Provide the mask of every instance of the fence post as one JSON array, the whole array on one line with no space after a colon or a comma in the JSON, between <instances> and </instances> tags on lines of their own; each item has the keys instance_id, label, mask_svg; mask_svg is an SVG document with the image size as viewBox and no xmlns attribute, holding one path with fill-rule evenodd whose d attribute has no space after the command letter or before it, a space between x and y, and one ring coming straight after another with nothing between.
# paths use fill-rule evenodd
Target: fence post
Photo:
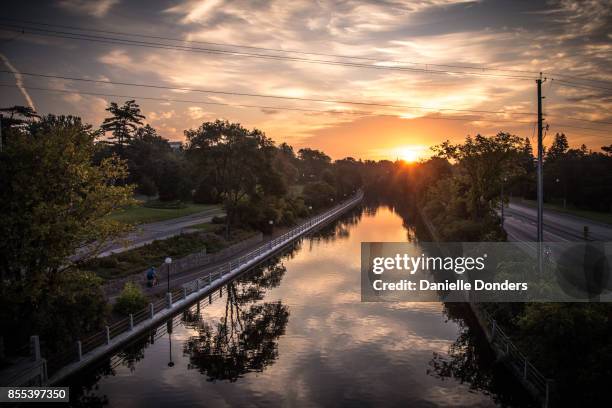
<instances>
[{"instance_id":1,"label":"fence post","mask_svg":"<svg viewBox=\"0 0 612 408\"><path fill-rule=\"evenodd\" d=\"M183 299L186 299L187 295L187 288L185 287L183 287Z\"/></svg>"},{"instance_id":2,"label":"fence post","mask_svg":"<svg viewBox=\"0 0 612 408\"><path fill-rule=\"evenodd\" d=\"M219 293L220 299L223 295L223 289L222 291L223 287L220 287Z\"/></svg>"},{"instance_id":3,"label":"fence post","mask_svg":"<svg viewBox=\"0 0 612 408\"><path fill-rule=\"evenodd\" d=\"M82 361L82 344L80 340L78 340L77 343L77 349L78 357L78 361Z\"/></svg>"},{"instance_id":4,"label":"fence post","mask_svg":"<svg viewBox=\"0 0 612 408\"><path fill-rule=\"evenodd\" d=\"M154 316L154 304L152 303L150 303L150 316L152 320Z\"/></svg>"},{"instance_id":5,"label":"fence post","mask_svg":"<svg viewBox=\"0 0 612 408\"><path fill-rule=\"evenodd\" d=\"M32 362L33 361L40 361L41 359L40 342L39 337L38 335L34 335L30 337L31 355Z\"/></svg>"},{"instance_id":6,"label":"fence post","mask_svg":"<svg viewBox=\"0 0 612 408\"><path fill-rule=\"evenodd\" d=\"M110 344L110 330L109 326L106 326L106 343L107 345Z\"/></svg>"},{"instance_id":7,"label":"fence post","mask_svg":"<svg viewBox=\"0 0 612 408\"><path fill-rule=\"evenodd\" d=\"M196 281L196 292L199 292L200 290L200 278L197 278Z\"/></svg>"},{"instance_id":8,"label":"fence post","mask_svg":"<svg viewBox=\"0 0 612 408\"><path fill-rule=\"evenodd\" d=\"M548 379L546 381L546 388L545 395L544 408L549 408L552 406L551 401L552 384L552 380Z\"/></svg>"},{"instance_id":9,"label":"fence post","mask_svg":"<svg viewBox=\"0 0 612 408\"><path fill-rule=\"evenodd\" d=\"M212 304L212 294L209 294L209 304Z\"/></svg>"},{"instance_id":10,"label":"fence post","mask_svg":"<svg viewBox=\"0 0 612 408\"><path fill-rule=\"evenodd\" d=\"M208 278L209 276L208 282L210 286L212 282L212 272L209 272Z\"/></svg>"},{"instance_id":11,"label":"fence post","mask_svg":"<svg viewBox=\"0 0 612 408\"><path fill-rule=\"evenodd\" d=\"M130 331L132 331L134 327L134 323L133 314L130 314Z\"/></svg>"},{"instance_id":12,"label":"fence post","mask_svg":"<svg viewBox=\"0 0 612 408\"><path fill-rule=\"evenodd\" d=\"M173 300L172 299L172 294L171 292L167 292L166 297L167 303L167 307L170 308L172 307Z\"/></svg>"}]
</instances>

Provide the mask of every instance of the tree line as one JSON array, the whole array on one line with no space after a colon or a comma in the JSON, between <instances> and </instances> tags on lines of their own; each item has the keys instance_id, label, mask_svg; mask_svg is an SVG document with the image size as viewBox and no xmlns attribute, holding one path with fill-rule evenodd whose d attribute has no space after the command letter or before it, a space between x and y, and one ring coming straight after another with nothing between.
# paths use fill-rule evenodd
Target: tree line
<instances>
[{"instance_id":1,"label":"tree line","mask_svg":"<svg viewBox=\"0 0 612 408\"><path fill-rule=\"evenodd\" d=\"M319 150L304 148L296 151L286 143L277 145L259 129L247 129L238 123L216 120L185 131L186 143L180 148L175 148L150 125L133 99L122 104L111 103L107 110L109 115L97 129L74 116L39 115L30 108L18 106L2 109L0 165L0 232L3 238L0 242L0 316L3 323L4 343L8 349L22 345L30 334L40 334L49 350L60 350L65 345L103 326L109 310L101 289L101 280L94 274L83 270L82 265L97 255L106 241L121 238L130 228L108 217L112 213L136 204L135 193L153 196L164 202L185 200L222 205L226 213L225 221L227 235L235 227L257 229L268 234L277 226L289 226L340 201L361 187L361 162L350 158L335 161Z\"/></svg>"}]
</instances>

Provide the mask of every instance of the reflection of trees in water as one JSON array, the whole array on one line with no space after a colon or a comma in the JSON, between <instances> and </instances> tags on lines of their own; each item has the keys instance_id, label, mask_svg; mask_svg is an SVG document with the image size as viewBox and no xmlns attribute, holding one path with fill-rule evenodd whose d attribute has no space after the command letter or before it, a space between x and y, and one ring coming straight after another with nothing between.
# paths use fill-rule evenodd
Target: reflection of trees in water
<instances>
[{"instance_id":1,"label":"reflection of trees in water","mask_svg":"<svg viewBox=\"0 0 612 408\"><path fill-rule=\"evenodd\" d=\"M70 398L69 407L90 407L94 408L101 407L108 405L108 397L105 395L98 395L98 383L102 378L116 374L110 357L103 362L93 374L85 375L77 374L74 379L68 379L65 384L60 384L60 386L70 386Z\"/></svg>"},{"instance_id":2,"label":"reflection of trees in water","mask_svg":"<svg viewBox=\"0 0 612 408\"><path fill-rule=\"evenodd\" d=\"M258 303L263 300L266 290L279 286L286 269L281 262L267 267L260 268L228 285L224 315L217 323L201 322L196 329L197 334L189 338L184 346L184 353L190 357L190 368L196 368L203 374L207 375L209 381L222 380L235 381L247 372L260 371L274 362L278 355L278 337L284 334L289 316L288 308L279 301Z\"/></svg>"},{"instance_id":3,"label":"reflection of trees in water","mask_svg":"<svg viewBox=\"0 0 612 408\"><path fill-rule=\"evenodd\" d=\"M496 361L494 353L489 346L486 338L479 328L467 304L457 303L446 303L445 308L445 314L460 327L460 332L457 338L449 348L448 355L434 352L427 373L442 380L452 378L470 386L471 390L477 391L491 396L495 402L507 406L514 406L523 407L536 406L531 400L522 387L503 366L500 362Z\"/></svg>"},{"instance_id":4,"label":"reflection of trees in water","mask_svg":"<svg viewBox=\"0 0 612 408\"><path fill-rule=\"evenodd\" d=\"M359 223L362 217L363 211L363 207L356 207L336 220L318 230L311 235L309 240L311 245L316 242L330 242L339 239L345 239L349 237L349 227L353 226Z\"/></svg>"}]
</instances>

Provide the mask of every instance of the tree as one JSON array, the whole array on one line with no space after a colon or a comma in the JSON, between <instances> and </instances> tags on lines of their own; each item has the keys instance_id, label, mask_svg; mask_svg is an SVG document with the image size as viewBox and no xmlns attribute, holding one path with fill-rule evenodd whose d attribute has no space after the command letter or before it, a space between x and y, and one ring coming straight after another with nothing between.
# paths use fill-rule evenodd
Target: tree
<instances>
[{"instance_id":1,"label":"tree","mask_svg":"<svg viewBox=\"0 0 612 408\"><path fill-rule=\"evenodd\" d=\"M306 205L311 206L315 209L320 209L328 207L333 204L333 200L336 194L334 187L323 181L316 181L305 184L303 191L303 194Z\"/></svg>"},{"instance_id":2,"label":"tree","mask_svg":"<svg viewBox=\"0 0 612 408\"><path fill-rule=\"evenodd\" d=\"M4 138L9 129L16 127L20 127L41 117L35 112L33 108L19 105L15 105L10 107L0 109L0 112L8 113L9 117L2 117L0 125L1 126L0 133L0 148L4 143Z\"/></svg>"},{"instance_id":3,"label":"tree","mask_svg":"<svg viewBox=\"0 0 612 408\"><path fill-rule=\"evenodd\" d=\"M310 181L320 180L324 171L330 167L331 163L331 158L321 151L315 149L303 148L298 151L299 167L303 180Z\"/></svg>"},{"instance_id":4,"label":"tree","mask_svg":"<svg viewBox=\"0 0 612 408\"><path fill-rule=\"evenodd\" d=\"M185 131L188 142L187 153L201 178L206 180L210 183L209 188L215 189L219 197L223 201L226 213L226 227L228 235L230 226L236 219L236 213L239 208L239 203L252 197L262 194L281 195L284 191L280 175L273 165L275 150L272 140L266 137L264 133L257 129L249 131L237 123L219 120L203 123L198 129Z\"/></svg>"},{"instance_id":5,"label":"tree","mask_svg":"<svg viewBox=\"0 0 612 408\"><path fill-rule=\"evenodd\" d=\"M561 158L566 154L569 149L568 141L566 136L562 132L561 134L557 133L554 139L552 144L546 153L546 161L551 162L557 160Z\"/></svg>"},{"instance_id":6,"label":"tree","mask_svg":"<svg viewBox=\"0 0 612 408\"><path fill-rule=\"evenodd\" d=\"M104 159L99 166L92 165L92 157L96 147L94 140L98 134L76 117L47 115L38 122L31 123L24 131L12 130L7 144L2 155L2 166L0 170L0 210L3 215L0 219L0 232L3 238L0 244L0 281L44 278L41 284L55 277L57 273L71 266L68 258L88 243L105 241L125 231L124 227L103 217L108 213L131 202L132 187L116 185L127 175L126 164L115 157ZM83 258L94 253L82 253Z\"/></svg>"},{"instance_id":7,"label":"tree","mask_svg":"<svg viewBox=\"0 0 612 408\"><path fill-rule=\"evenodd\" d=\"M21 342L33 333L40 334L49 347L70 339L98 327L105 319L106 303L97 277L77 270L78 263L94 256L101 244L124 233L127 227L104 218L114 210L132 203L132 187L117 185L127 174L126 164L115 157L106 158L98 165L93 165L92 158L97 147L94 142L97 135L77 117L48 115L22 129L11 129L4 151L0 155L0 233L3 238L0 242L0 315L6 333L12 337L6 341ZM77 253L80 261L74 260Z\"/></svg>"},{"instance_id":8,"label":"tree","mask_svg":"<svg viewBox=\"0 0 612 408\"><path fill-rule=\"evenodd\" d=\"M134 100L127 100L121 108L117 103L112 102L106 110L112 114L112 117L105 118L101 126L102 131L112 133L111 141L122 151L124 146L129 143L132 138L133 134L140 125L142 125L142 119L146 118L141 113L139 106Z\"/></svg>"},{"instance_id":9,"label":"tree","mask_svg":"<svg viewBox=\"0 0 612 408\"><path fill-rule=\"evenodd\" d=\"M465 188L467 195L468 214L474 219L480 219L491 214L492 208L491 204L499 200L501 187L504 178L511 179L523 174L523 170L519 165L519 159L525 147L522 139L508 133L501 132L491 137L477 135L473 138L468 136L463 144L452 145L448 141L432 148L439 156L456 162L457 176Z\"/></svg>"}]
</instances>

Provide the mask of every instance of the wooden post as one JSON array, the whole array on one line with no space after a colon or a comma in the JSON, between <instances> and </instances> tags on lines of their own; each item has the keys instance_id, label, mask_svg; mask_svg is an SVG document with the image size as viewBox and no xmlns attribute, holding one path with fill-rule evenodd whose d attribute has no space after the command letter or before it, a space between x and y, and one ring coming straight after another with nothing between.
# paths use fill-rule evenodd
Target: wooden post
<instances>
[{"instance_id":1,"label":"wooden post","mask_svg":"<svg viewBox=\"0 0 612 408\"><path fill-rule=\"evenodd\" d=\"M32 361L40 361L41 359L40 342L39 337L40 336L34 335L30 337L31 353L31 357Z\"/></svg>"}]
</instances>

